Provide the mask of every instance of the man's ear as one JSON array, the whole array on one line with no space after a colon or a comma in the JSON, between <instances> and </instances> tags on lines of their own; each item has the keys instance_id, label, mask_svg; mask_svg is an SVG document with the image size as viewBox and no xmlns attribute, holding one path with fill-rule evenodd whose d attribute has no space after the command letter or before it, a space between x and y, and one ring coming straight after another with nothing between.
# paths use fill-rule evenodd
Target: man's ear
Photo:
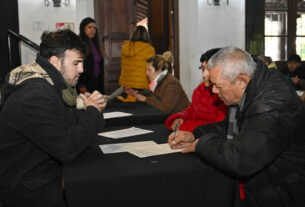
<instances>
[{"instance_id":1,"label":"man's ear","mask_svg":"<svg viewBox=\"0 0 305 207\"><path fill-rule=\"evenodd\" d=\"M246 75L242 75L244 74L240 75L239 75L237 79L239 85L242 89L246 89L247 86L250 80L250 77Z\"/></svg>"},{"instance_id":2,"label":"man's ear","mask_svg":"<svg viewBox=\"0 0 305 207\"><path fill-rule=\"evenodd\" d=\"M50 64L51 63L59 72L61 68L61 59L55 56L51 56L49 60Z\"/></svg>"}]
</instances>

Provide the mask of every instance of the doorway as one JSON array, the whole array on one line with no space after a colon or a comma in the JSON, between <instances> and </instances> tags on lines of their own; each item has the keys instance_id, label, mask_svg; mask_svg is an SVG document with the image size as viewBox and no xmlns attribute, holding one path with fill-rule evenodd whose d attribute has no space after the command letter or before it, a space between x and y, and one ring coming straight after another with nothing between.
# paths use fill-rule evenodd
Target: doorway
<instances>
[{"instance_id":1,"label":"doorway","mask_svg":"<svg viewBox=\"0 0 305 207\"><path fill-rule=\"evenodd\" d=\"M153 46L155 49L157 54L161 54L168 50L172 51L174 63L174 71L175 77L179 79L179 38L178 34L179 30L178 25L178 0L99 0L95 0L95 16L100 34L100 41L103 42L104 56L104 82L105 94L109 94L117 89L121 68L120 64L121 50L121 43L125 40L129 40L138 23L141 22L145 24L145 18L147 18L148 29Z\"/></svg>"}]
</instances>

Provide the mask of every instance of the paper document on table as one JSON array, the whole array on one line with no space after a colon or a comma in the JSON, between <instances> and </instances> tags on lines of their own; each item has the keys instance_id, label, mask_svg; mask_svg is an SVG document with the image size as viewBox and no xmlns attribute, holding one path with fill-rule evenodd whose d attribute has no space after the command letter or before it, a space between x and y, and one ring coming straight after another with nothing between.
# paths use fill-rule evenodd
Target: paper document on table
<instances>
[{"instance_id":1,"label":"paper document on table","mask_svg":"<svg viewBox=\"0 0 305 207\"><path fill-rule=\"evenodd\" d=\"M131 148L127 151L141 158L152 156L160 155L165 154L173 153L178 152L180 152L184 149L171 149L168 144L169 143L164 143L166 144L152 145L147 145L139 147L137 147Z\"/></svg>"},{"instance_id":2,"label":"paper document on table","mask_svg":"<svg viewBox=\"0 0 305 207\"><path fill-rule=\"evenodd\" d=\"M140 148L146 145L150 146L157 145L155 142L151 141L142 141L138 142L122 143L114 144L110 144L100 145L100 147L104 154L112 153L127 152L130 150L128 149L139 148Z\"/></svg>"},{"instance_id":3,"label":"paper document on table","mask_svg":"<svg viewBox=\"0 0 305 207\"><path fill-rule=\"evenodd\" d=\"M117 111L119 112L111 112L103 113L104 119L108 119L122 117L131 116L134 114L122 112Z\"/></svg>"},{"instance_id":4,"label":"paper document on table","mask_svg":"<svg viewBox=\"0 0 305 207\"><path fill-rule=\"evenodd\" d=\"M112 131L99 133L98 135L110 138L119 139L117 138L122 138L126 137L139 135L148 133L152 133L154 131L139 128L135 127L130 127L130 128L119 130Z\"/></svg>"},{"instance_id":5,"label":"paper document on table","mask_svg":"<svg viewBox=\"0 0 305 207\"><path fill-rule=\"evenodd\" d=\"M136 142L124 143L112 144L100 145L100 147L104 154L115 153L124 152L128 152L132 154L141 158L152 156L173 153L182 151L182 149L171 149L168 144L169 143L161 144L156 144L155 142L151 141L143 141L141 142Z\"/></svg>"},{"instance_id":6,"label":"paper document on table","mask_svg":"<svg viewBox=\"0 0 305 207\"><path fill-rule=\"evenodd\" d=\"M304 92L305 91L299 90L296 91L296 92L298 96L302 96Z\"/></svg>"}]
</instances>

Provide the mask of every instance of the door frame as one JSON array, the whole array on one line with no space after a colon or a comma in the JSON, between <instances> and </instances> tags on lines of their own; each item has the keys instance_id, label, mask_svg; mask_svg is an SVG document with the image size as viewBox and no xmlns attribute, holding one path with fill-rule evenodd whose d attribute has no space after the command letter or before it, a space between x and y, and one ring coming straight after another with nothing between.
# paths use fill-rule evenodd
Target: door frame
<instances>
[{"instance_id":1,"label":"door frame","mask_svg":"<svg viewBox=\"0 0 305 207\"><path fill-rule=\"evenodd\" d=\"M179 81L180 77L180 64L179 37L179 1L177 0L168 0L169 2L169 7L168 11L169 23L169 50L173 52L174 68L174 75ZM103 40L103 32L100 27L101 23L106 20L102 20L101 17L100 12L104 12L100 10L100 0L94 0L94 15L97 27L99 31L101 47L102 47L102 51L106 51L105 46ZM104 53L104 65L107 60L107 54ZM134 27L136 27L136 24L134 24Z\"/></svg>"},{"instance_id":2,"label":"door frame","mask_svg":"<svg viewBox=\"0 0 305 207\"><path fill-rule=\"evenodd\" d=\"M179 7L178 0L170 0L169 12L170 12L170 36L170 44L172 47L173 48L169 48L173 51L174 61L174 74L175 76L179 81L180 77L180 57L179 59L180 54L179 39L180 39L179 34Z\"/></svg>"}]
</instances>

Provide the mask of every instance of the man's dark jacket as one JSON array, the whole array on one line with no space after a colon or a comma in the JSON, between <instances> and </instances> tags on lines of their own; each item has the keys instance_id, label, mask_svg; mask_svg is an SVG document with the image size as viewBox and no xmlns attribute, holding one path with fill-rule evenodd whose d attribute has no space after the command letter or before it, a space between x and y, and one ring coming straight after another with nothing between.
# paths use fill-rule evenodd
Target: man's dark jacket
<instances>
[{"instance_id":1,"label":"man's dark jacket","mask_svg":"<svg viewBox=\"0 0 305 207\"><path fill-rule=\"evenodd\" d=\"M54 84L53 86L43 78L33 78L26 80L17 86L6 85L6 97L0 117L0 196L7 195L8 202L13 202L14 197L17 200L19 196L31 201L38 206L57 206L63 195L63 191L61 187L62 171L62 163L70 161L74 159L84 151L103 125L103 119L98 110L94 107L90 106L84 111L77 111L76 109L66 106L62 99L62 90L66 87L62 75L46 60L38 56L36 62L48 73ZM25 203L21 206L27 206Z\"/></svg>"},{"instance_id":2,"label":"man's dark jacket","mask_svg":"<svg viewBox=\"0 0 305 207\"><path fill-rule=\"evenodd\" d=\"M284 207L305 206L305 105L296 94L294 88L287 83L279 72L275 70L268 70L262 62L258 61L257 68L246 89L246 97L242 111L236 115L239 132L232 140L226 139L228 122L228 117L222 122L197 127L194 132L195 136L200 139L196 147L196 152L204 162L244 182L245 197L250 206L271 207L269 206Z\"/></svg>"}]
</instances>

